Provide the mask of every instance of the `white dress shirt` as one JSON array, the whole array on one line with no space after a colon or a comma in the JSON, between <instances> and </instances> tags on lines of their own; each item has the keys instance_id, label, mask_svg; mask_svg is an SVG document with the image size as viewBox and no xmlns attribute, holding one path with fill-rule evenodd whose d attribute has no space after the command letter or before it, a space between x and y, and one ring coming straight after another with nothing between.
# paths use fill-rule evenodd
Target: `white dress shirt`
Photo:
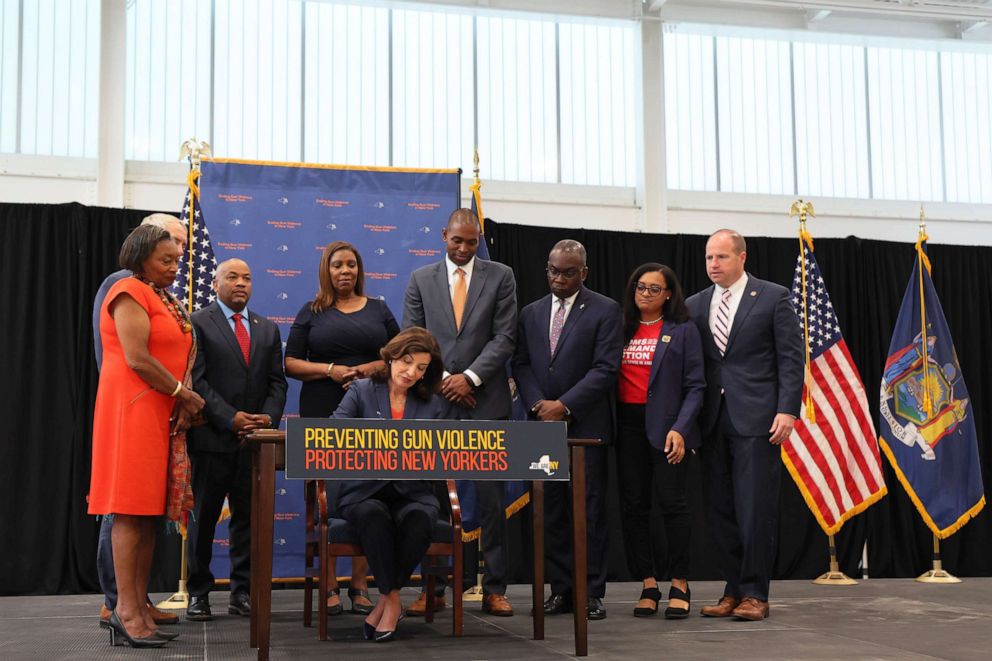
<instances>
[{"instance_id":1,"label":"white dress shirt","mask_svg":"<svg viewBox=\"0 0 992 661\"><path fill-rule=\"evenodd\" d=\"M739 279L728 288L715 284L715 288L711 301L709 313L709 327L712 333L716 336L716 324L717 312L722 300L723 292L729 289L731 293L731 297L728 304L729 308L728 312L727 329L728 340L734 322L735 316L741 302L748 279L746 271Z\"/></svg>"},{"instance_id":2,"label":"white dress shirt","mask_svg":"<svg viewBox=\"0 0 992 661\"><path fill-rule=\"evenodd\" d=\"M447 276L449 288L449 295L453 304L454 290L457 269L461 268L464 273L466 292L468 292L476 258L473 256L464 266L458 266L446 255L445 260ZM476 387L481 386L482 382L481 378L470 369L465 369L463 372ZM443 376L446 378L451 375L448 371L444 371Z\"/></svg>"}]
</instances>

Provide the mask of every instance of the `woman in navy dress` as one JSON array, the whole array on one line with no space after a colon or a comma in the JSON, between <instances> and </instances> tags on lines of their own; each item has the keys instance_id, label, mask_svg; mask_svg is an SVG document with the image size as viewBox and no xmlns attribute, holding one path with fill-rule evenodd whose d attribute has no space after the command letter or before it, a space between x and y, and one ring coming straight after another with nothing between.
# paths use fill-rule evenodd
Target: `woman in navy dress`
<instances>
[{"instance_id":1,"label":"woman in navy dress","mask_svg":"<svg viewBox=\"0 0 992 661\"><path fill-rule=\"evenodd\" d=\"M299 312L290 330L286 348L285 369L288 376L302 381L298 413L303 417L329 417L342 401L347 387L356 379L369 377L385 368L378 351L400 331L397 322L384 302L364 295L364 269L361 255L352 244L339 241L330 244L324 249L319 266L319 289L313 301L307 302ZM363 558L353 558L351 583L348 592L354 613L367 614L373 609L367 593L367 561ZM331 590L327 606L329 616L343 613L336 577L335 562L332 557L328 584Z\"/></svg>"}]
</instances>

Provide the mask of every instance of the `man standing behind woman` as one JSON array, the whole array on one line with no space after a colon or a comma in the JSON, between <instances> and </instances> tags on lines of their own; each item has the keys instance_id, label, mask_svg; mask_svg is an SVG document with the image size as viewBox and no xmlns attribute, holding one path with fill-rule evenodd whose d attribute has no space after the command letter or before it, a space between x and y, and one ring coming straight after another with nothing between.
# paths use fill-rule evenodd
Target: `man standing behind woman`
<instances>
[{"instance_id":1,"label":"man standing behind woman","mask_svg":"<svg viewBox=\"0 0 992 661\"><path fill-rule=\"evenodd\" d=\"M686 490L687 453L701 445L696 420L702 405L705 388L702 346L699 331L690 321L681 286L671 267L647 262L636 269L629 279L624 295L624 346L618 388L619 429L616 451L622 522L628 567L633 575L643 581L643 589L633 615L644 618L656 614L661 595L656 579L665 575L671 579L666 619L682 619L688 615L691 595L688 584L691 521Z\"/></svg>"},{"instance_id":2,"label":"man standing behind woman","mask_svg":"<svg viewBox=\"0 0 992 661\"><path fill-rule=\"evenodd\" d=\"M303 382L300 395L299 412L302 417L329 417L342 401L347 387L356 379L370 377L385 367L379 353L381 348L399 332L399 326L385 302L364 296L364 268L361 256L352 244L340 241L329 244L323 251L318 271L319 289L313 301L307 302L299 312L291 328L286 348L286 374ZM353 561L351 582L348 592L354 613L368 614L373 608L367 592L367 560L355 557ZM343 612L336 580L335 561L331 559L332 575L327 577L331 592L327 605L328 615L338 615Z\"/></svg>"}]
</instances>

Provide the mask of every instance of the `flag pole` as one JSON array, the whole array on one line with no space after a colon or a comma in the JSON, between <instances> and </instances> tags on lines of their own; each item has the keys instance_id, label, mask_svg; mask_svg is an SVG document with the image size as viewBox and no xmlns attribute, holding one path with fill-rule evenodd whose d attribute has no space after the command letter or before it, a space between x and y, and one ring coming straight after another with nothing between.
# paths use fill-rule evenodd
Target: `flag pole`
<instances>
[{"instance_id":1,"label":"flag pole","mask_svg":"<svg viewBox=\"0 0 992 661\"><path fill-rule=\"evenodd\" d=\"M197 182L200 174L200 165L202 156L210 155L212 149L208 143L194 137L185 141L181 146L179 161L186 159L190 167L187 177L187 182L190 193L190 202L186 217L188 237L187 242L187 260L189 272L186 295L188 312L193 313L193 299L192 290L194 279L192 254L194 227L194 197L199 195ZM160 609L187 609L189 596L187 589L188 573L187 551L188 532L188 514L184 512L184 522L179 527L181 540L180 577L177 591L155 606Z\"/></svg>"},{"instance_id":2,"label":"flag pole","mask_svg":"<svg viewBox=\"0 0 992 661\"><path fill-rule=\"evenodd\" d=\"M476 584L463 592L463 601L474 602L481 602L484 597L483 581L485 564L481 546L481 523L479 533L476 540L477 558L477 567ZM470 187L470 193L476 209L480 231L484 231L484 218L481 203L481 187L478 146L474 148L474 167L473 171L474 177L473 183Z\"/></svg>"},{"instance_id":3,"label":"flag pole","mask_svg":"<svg viewBox=\"0 0 992 661\"><path fill-rule=\"evenodd\" d=\"M918 582L936 584L950 584L961 583L961 580L943 569L940 551L939 540L935 534L933 537L933 551L932 568L914 580Z\"/></svg>"},{"instance_id":4,"label":"flag pole","mask_svg":"<svg viewBox=\"0 0 992 661\"><path fill-rule=\"evenodd\" d=\"M811 374L811 353L809 335L809 313L806 266L806 250L813 251L813 240L807 228L808 216L816 216L812 203L799 199L794 202L789 212L790 217L799 216L799 239L802 294L802 314L805 352L805 369L804 378L806 391L804 413L808 425L816 425L816 416L812 390L813 380ZM835 538L833 534L828 534L829 558L829 570L812 581L816 585L854 585L858 582L845 575L839 568L836 551Z\"/></svg>"}]
</instances>

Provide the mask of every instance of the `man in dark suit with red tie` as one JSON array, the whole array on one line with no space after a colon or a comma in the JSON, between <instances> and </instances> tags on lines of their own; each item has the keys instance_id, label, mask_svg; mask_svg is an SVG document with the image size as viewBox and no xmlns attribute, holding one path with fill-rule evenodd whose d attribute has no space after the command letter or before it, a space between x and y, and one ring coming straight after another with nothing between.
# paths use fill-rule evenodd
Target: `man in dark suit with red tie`
<instances>
[{"instance_id":1,"label":"man in dark suit with red tie","mask_svg":"<svg viewBox=\"0 0 992 661\"><path fill-rule=\"evenodd\" d=\"M706 268L713 285L689 298L686 304L703 340L707 390L699 422L704 439L702 457L707 523L727 586L718 604L701 609L704 616L759 620L769 617L768 590L775 557L781 460L779 447L789 436L800 411L804 373L803 344L790 292L785 287L750 276L745 272L746 242L736 230L719 230L709 238L706 248Z\"/></svg>"},{"instance_id":2,"label":"man in dark suit with red tie","mask_svg":"<svg viewBox=\"0 0 992 661\"><path fill-rule=\"evenodd\" d=\"M555 245L548 258L547 276L551 294L526 306L520 314L517 346L513 361L514 378L531 418L543 421L567 421L569 438L597 438L609 443L614 433L614 392L623 346L621 309L615 301L583 287L588 273L585 248L574 240L562 240ZM606 497L608 459L607 446L586 448L588 575L588 601L585 605L589 619L602 619L607 615L603 603L608 563L607 550ZM570 612L573 608L568 487L567 483L551 482L546 485L546 540L548 573L552 594L543 606L548 615Z\"/></svg>"},{"instance_id":3,"label":"man in dark suit with red tie","mask_svg":"<svg viewBox=\"0 0 992 661\"><path fill-rule=\"evenodd\" d=\"M247 264L240 259L231 259L219 264L213 283L216 300L191 316L197 339L197 354L192 374L194 390L204 398L206 424L190 430L187 440L192 466L192 485L194 504L188 535L190 576L187 584L190 595L187 618L191 620L212 620L208 594L215 582L210 567L215 528L226 495L230 506L230 614L249 615L250 537L250 455L240 436L256 429L277 427L286 402L287 384L282 367L282 345L279 330L275 323L246 309L252 290L251 272Z\"/></svg>"}]
</instances>

